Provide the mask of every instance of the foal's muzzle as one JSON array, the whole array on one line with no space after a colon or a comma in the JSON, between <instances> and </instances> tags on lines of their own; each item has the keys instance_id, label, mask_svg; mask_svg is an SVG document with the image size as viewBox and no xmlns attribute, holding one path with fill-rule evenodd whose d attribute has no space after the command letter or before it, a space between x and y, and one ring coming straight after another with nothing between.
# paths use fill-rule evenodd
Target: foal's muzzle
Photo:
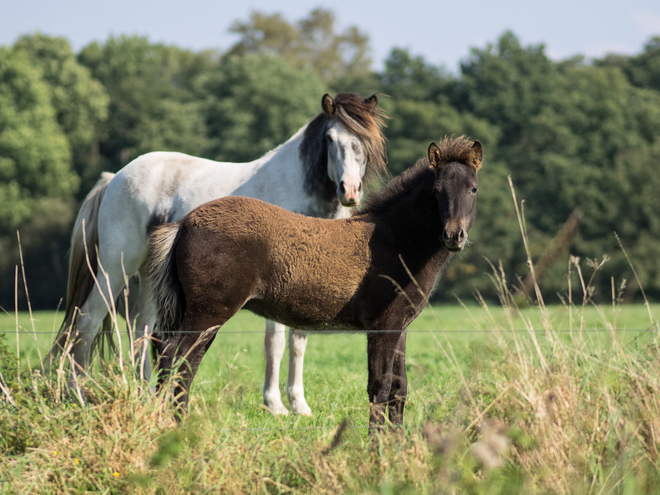
<instances>
[{"instance_id":1,"label":"foal's muzzle","mask_svg":"<svg viewBox=\"0 0 660 495\"><path fill-rule=\"evenodd\" d=\"M451 251L461 251L465 246L467 242L468 236L466 229L460 228L449 232L446 228L443 230L442 237L444 242L447 248Z\"/></svg>"}]
</instances>

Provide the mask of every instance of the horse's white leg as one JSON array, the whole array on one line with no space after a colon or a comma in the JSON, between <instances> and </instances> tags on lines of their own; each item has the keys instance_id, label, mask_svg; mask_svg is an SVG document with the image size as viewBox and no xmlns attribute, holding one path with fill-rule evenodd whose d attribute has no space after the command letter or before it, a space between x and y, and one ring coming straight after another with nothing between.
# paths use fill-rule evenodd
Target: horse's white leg
<instances>
[{"instance_id":1,"label":"horse's white leg","mask_svg":"<svg viewBox=\"0 0 660 495\"><path fill-rule=\"evenodd\" d=\"M78 333L78 337L72 348L72 354L74 361L74 366L69 381L69 387L76 396L80 393L81 398L84 402L84 396L78 385L77 377L85 372L91 360L91 353L92 343L99 333L104 319L108 313L108 307L111 306L124 284L122 277L113 276L108 271L108 278L99 270L96 277L100 285L94 287L88 298L80 309L80 313L76 320L76 326Z\"/></svg>"},{"instance_id":2,"label":"horse's white leg","mask_svg":"<svg viewBox=\"0 0 660 495\"><path fill-rule=\"evenodd\" d=\"M304 356L307 340L307 333L305 332L290 329L289 336L289 367L287 385L287 393L290 405L293 413L302 415L311 416L312 412L306 401L304 396L303 375L303 368Z\"/></svg>"},{"instance_id":3,"label":"horse's white leg","mask_svg":"<svg viewBox=\"0 0 660 495\"><path fill-rule=\"evenodd\" d=\"M81 308L76 323L79 338L72 351L76 365L72 375L73 386L81 369L86 369L90 362L92 342L98 334L104 319L119 296L123 297L122 290L125 284L124 274L129 276L137 272L146 257L147 243L146 238L132 233L140 231L134 224L122 229L131 213L127 208L126 214L116 214L117 208L113 208L112 198L107 192L103 200L109 202L109 211L100 210L98 228L98 260L97 281L88 298Z\"/></svg>"},{"instance_id":4,"label":"horse's white leg","mask_svg":"<svg viewBox=\"0 0 660 495\"><path fill-rule=\"evenodd\" d=\"M140 272L140 284L138 300L136 306L134 330L134 342L138 342L139 339L150 336L153 332L156 311L151 296L151 285L144 267ZM149 355L150 342L147 338L142 344L138 346L137 358L138 372L145 380L149 381L152 373L151 361Z\"/></svg>"},{"instance_id":5,"label":"horse's white leg","mask_svg":"<svg viewBox=\"0 0 660 495\"><path fill-rule=\"evenodd\" d=\"M288 411L282 402L279 387L279 372L281 360L285 349L285 326L267 319L266 323L265 342L266 364L265 380L263 390L263 394L264 404L275 414L279 414L288 415Z\"/></svg>"},{"instance_id":6,"label":"horse's white leg","mask_svg":"<svg viewBox=\"0 0 660 495\"><path fill-rule=\"evenodd\" d=\"M126 318L126 328L129 341L135 343L138 337L135 327L136 319L140 312L140 301L139 297L140 291L140 282L138 276L128 277L128 286L124 289L128 288L128 295L127 299L123 293L117 298L117 310L118 314Z\"/></svg>"}]
</instances>

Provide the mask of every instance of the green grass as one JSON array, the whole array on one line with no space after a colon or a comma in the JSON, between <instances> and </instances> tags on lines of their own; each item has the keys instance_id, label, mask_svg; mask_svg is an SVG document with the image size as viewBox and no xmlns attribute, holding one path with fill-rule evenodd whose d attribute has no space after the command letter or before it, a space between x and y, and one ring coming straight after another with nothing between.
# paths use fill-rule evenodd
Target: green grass
<instances>
[{"instance_id":1,"label":"green grass","mask_svg":"<svg viewBox=\"0 0 660 495\"><path fill-rule=\"evenodd\" d=\"M441 345L447 342L451 344L459 363L464 367L470 366L480 348L495 343L488 329L495 326L507 327L504 311L498 307L491 309L492 318L480 306L436 305L426 309L411 325L407 345L407 361L411 393L420 385L436 385L445 380L455 380L454 366L442 352ZM243 310L223 327L203 361L194 384L193 395L201 395L214 402L226 387L233 387L232 407L252 420L250 426L259 426L263 420L271 424L280 424L260 408L265 361L263 346L263 320ZM316 413L313 419L295 419L315 424L326 421L336 425L337 418L359 409L361 414L354 417L357 423L364 424L367 416L366 385L366 336L362 334L310 334L305 359L305 380L308 402ZM39 357L47 353L60 323L60 314L44 311L33 314L34 328L26 311L18 314L18 348L22 366L38 367ZM646 308L642 304L617 307L617 326L621 340L635 341L638 345L649 339L654 333L633 331L647 329L650 323ZM607 322L600 313L611 313L611 307L592 306L585 309L585 327L590 330L604 330ZM5 335L5 344L16 354L16 316L4 314L0 316L0 332ZM571 329L567 308L558 305L548 308L555 330ZM610 337L605 331L587 334L588 341L597 349L608 344ZM535 307L522 310L522 317L531 319L535 328L542 330L540 313ZM280 378L281 390L285 390L288 356L285 352ZM528 338L522 318L517 317L513 326L523 338ZM125 361L129 361L129 341L122 328L121 334ZM660 318L660 304L650 307L656 320ZM579 318L578 312L574 311L574 321ZM545 336L541 331L538 337L543 341ZM407 407L415 407L412 400ZM611 314L605 315L612 321Z\"/></svg>"},{"instance_id":2,"label":"green grass","mask_svg":"<svg viewBox=\"0 0 660 495\"><path fill-rule=\"evenodd\" d=\"M55 393L55 382L30 373L48 349L60 319L54 312L36 312L32 323L26 313L18 314L18 344L22 382L13 381L11 392L17 408L6 404L0 412L0 431L6 431L0 446L0 492L142 491L147 493L220 491L231 492L433 492L444 486L458 492L505 493L513 487L538 492L590 492L591 487L653 491L657 460L654 435L660 435L660 415L656 416L655 395L646 395L659 386L652 375L641 386L629 378L660 368L656 355L658 331L644 331L651 323L645 306L585 307L583 328L606 331L578 333L583 310L554 306L547 310L552 331L546 333L540 308L526 308L510 320L504 309L443 305L427 308L409 329L407 356L409 388L404 431L384 435L375 443L367 438L366 337L362 334L309 335L305 363L305 390L313 417L275 417L262 408L261 390L265 365L263 350L263 320L243 311L225 325L204 359L192 389L190 418L177 428L166 402L142 389L129 370L95 368L86 387L90 406L82 409ZM503 455L504 466L493 470L480 464L474 448L487 437L488 418L505 421L511 445ZM0 322L1 341L8 349L1 369L15 369L17 328L14 315L1 315ZM592 450L578 453L560 434L537 423L539 407L564 420L562 434L573 443L582 443ZM350 426L336 450L326 452L339 425L346 419ZM423 427L441 429L440 439L424 441ZM564 396L564 405L548 407L549 396ZM287 364L285 353L280 380L284 398ZM562 482L550 470L564 461ZM597 428L610 427L611 435L600 438ZM660 317L660 305L650 306L655 321ZM128 342L122 330L122 347L127 351ZM548 458L549 466L536 458L542 455ZM629 331L609 332L612 326ZM575 456L565 463L562 456ZM528 328L541 330L530 335Z\"/></svg>"},{"instance_id":3,"label":"green grass","mask_svg":"<svg viewBox=\"0 0 660 495\"><path fill-rule=\"evenodd\" d=\"M246 311L242 311L225 325L204 358L194 383L192 394L193 399L216 403L220 415L239 415L250 428L267 428L285 425L297 426L334 427L344 418L349 418L355 425L366 426L368 416L366 338L365 334L313 334L309 335L305 361L305 384L307 400L314 413L313 417L275 417L262 408L261 390L265 371L263 320ZM459 390L456 369L457 362L463 373L468 373L471 367L479 366L479 355L495 345L496 340L489 330L492 326L508 328L503 308L493 308L490 316L480 306L436 305L426 309L411 325L407 345L407 369L409 376L409 398L406 408L406 422L418 426L428 418L429 400L427 393L428 389ZM45 311L33 313L34 328L27 312L18 315L19 331L17 348L15 315L0 315L0 332L4 332L6 345L16 354L18 348L22 367L38 368L39 358L47 353L60 322L60 314ZM654 336L653 332L643 332L649 325L648 313L642 304L618 307L617 324L621 341L642 345ZM524 340L529 338L522 318L529 318L536 329L543 330L538 308L527 308L514 321L513 327ZM585 329L605 330L602 312L612 309L592 306L585 309ZM568 309L562 306L551 306L549 310L554 329L561 330L570 328ZM607 332L588 332L586 338L593 351L609 347L611 338ZM285 352L280 375L280 386L286 406L285 388L289 354ZM122 328L121 338L125 362L129 363L129 341ZM445 394L440 403L453 406L457 397ZM660 305L653 305L651 309L656 320L660 317ZM451 347L457 360L448 359L448 343ZM539 341L545 342L545 333L538 332ZM576 321L580 317L576 311L573 317Z\"/></svg>"}]
</instances>

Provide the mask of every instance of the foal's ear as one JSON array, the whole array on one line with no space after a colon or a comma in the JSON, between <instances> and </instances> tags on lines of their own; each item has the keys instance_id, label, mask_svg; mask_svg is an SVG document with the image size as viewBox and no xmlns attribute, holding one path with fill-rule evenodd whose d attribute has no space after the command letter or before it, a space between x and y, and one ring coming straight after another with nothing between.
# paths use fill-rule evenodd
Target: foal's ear
<instances>
[{"instance_id":1,"label":"foal's ear","mask_svg":"<svg viewBox=\"0 0 660 495\"><path fill-rule=\"evenodd\" d=\"M375 109L378 104L378 100L376 94L374 94L368 98L365 98L363 101L365 105L369 106L372 110Z\"/></svg>"},{"instance_id":2,"label":"foal's ear","mask_svg":"<svg viewBox=\"0 0 660 495\"><path fill-rule=\"evenodd\" d=\"M441 152L439 148L435 142L433 142L429 145L428 152L428 157L431 168L438 169L442 165L441 160Z\"/></svg>"},{"instance_id":3,"label":"foal's ear","mask_svg":"<svg viewBox=\"0 0 660 495\"><path fill-rule=\"evenodd\" d=\"M336 110L336 106L334 100L330 95L326 93L322 98L322 107L328 118L332 118L335 114Z\"/></svg>"},{"instance_id":4,"label":"foal's ear","mask_svg":"<svg viewBox=\"0 0 660 495\"><path fill-rule=\"evenodd\" d=\"M475 169L478 170L480 169L483 158L483 147L481 143L476 139L470 151L470 159Z\"/></svg>"}]
</instances>

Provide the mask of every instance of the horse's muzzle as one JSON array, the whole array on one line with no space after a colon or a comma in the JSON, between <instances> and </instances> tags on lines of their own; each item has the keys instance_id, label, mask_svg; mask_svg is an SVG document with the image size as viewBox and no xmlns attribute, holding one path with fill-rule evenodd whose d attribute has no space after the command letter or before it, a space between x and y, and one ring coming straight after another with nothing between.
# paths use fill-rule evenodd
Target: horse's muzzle
<instances>
[{"instance_id":1,"label":"horse's muzzle","mask_svg":"<svg viewBox=\"0 0 660 495\"><path fill-rule=\"evenodd\" d=\"M337 188L337 194L341 204L345 207L353 207L359 205L362 195L362 182L360 181L356 183L347 183L341 180Z\"/></svg>"}]
</instances>

